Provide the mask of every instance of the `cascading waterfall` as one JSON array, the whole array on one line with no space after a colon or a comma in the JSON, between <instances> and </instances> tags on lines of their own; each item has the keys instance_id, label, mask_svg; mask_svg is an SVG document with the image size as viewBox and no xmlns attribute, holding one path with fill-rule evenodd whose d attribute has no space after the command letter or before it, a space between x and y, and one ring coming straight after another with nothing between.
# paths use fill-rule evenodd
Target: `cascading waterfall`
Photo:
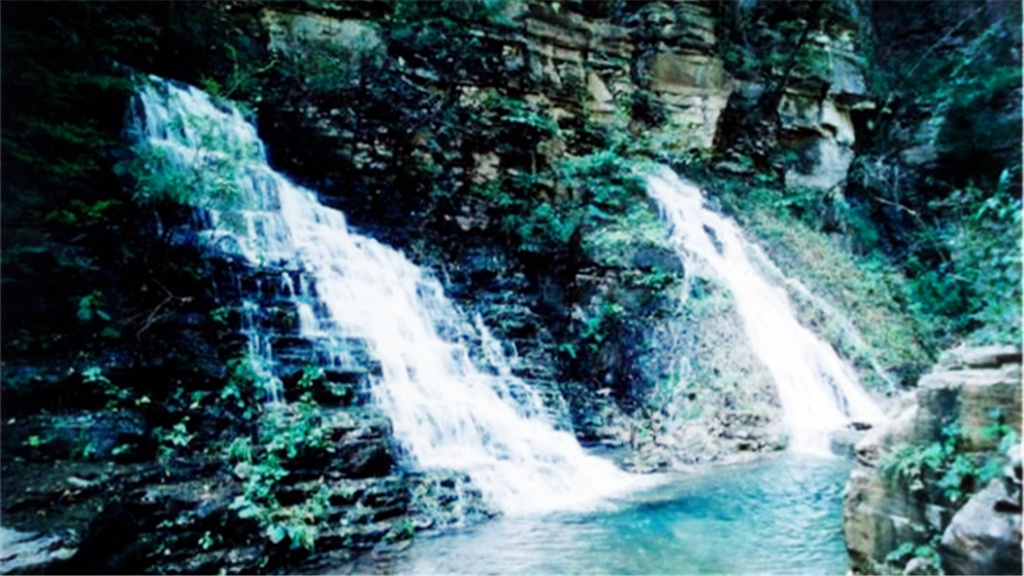
<instances>
[{"instance_id":1,"label":"cascading waterfall","mask_svg":"<svg viewBox=\"0 0 1024 576\"><path fill-rule=\"evenodd\" d=\"M704 198L699 188L682 180L671 169L664 168L647 178L648 193L659 205L663 219L671 226L673 239L689 270L714 277L721 281L732 294L746 334L757 357L768 369L777 386L786 422L790 428L792 449L809 452L827 453L829 449L829 433L852 422L878 422L884 416L862 388L852 368L839 357L831 346L799 323L792 309L785 289L769 280L766 269L777 277L783 277L763 252L745 240L737 223L704 207Z\"/></svg>"},{"instance_id":2,"label":"cascading waterfall","mask_svg":"<svg viewBox=\"0 0 1024 576\"><path fill-rule=\"evenodd\" d=\"M363 340L382 369L374 388L374 396L392 420L395 436L418 467L455 469L467 472L477 486L507 514L581 506L634 485L637 481L609 462L585 453L571 433L555 430L537 393L511 373L503 351L490 340L486 344L487 369L479 369L470 358L468 344L483 338L447 298L440 283L393 249L349 230L343 213L320 204L313 192L296 186L268 166L265 151L254 129L234 107L213 104L208 95L198 89L154 78L138 92L133 135L148 154L160 156L167 168L186 174L214 169L234 193L230 202L202 202L202 234L208 243L257 267L268 263L292 271L283 275L281 292L295 299L302 337L328 344L334 364L346 363L346 343Z\"/></svg>"}]
</instances>

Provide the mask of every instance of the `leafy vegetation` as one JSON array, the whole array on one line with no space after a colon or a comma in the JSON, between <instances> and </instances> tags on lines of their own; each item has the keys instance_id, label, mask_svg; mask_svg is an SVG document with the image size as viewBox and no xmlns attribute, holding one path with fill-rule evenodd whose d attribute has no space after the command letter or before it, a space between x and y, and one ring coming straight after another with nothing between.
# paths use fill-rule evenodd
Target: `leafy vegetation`
<instances>
[{"instance_id":1,"label":"leafy vegetation","mask_svg":"<svg viewBox=\"0 0 1024 576\"><path fill-rule=\"evenodd\" d=\"M954 192L947 198L931 203L930 209L938 223L921 234L918 250L910 254L906 266L915 279L912 285L921 314L930 316L944 334L969 334L972 341L979 343L1015 343L1021 341L1022 291L1020 230L1022 226L1021 198L1005 186L993 191L985 191L970 185ZM928 264L927 252L943 255L942 260Z\"/></svg>"},{"instance_id":2,"label":"leafy vegetation","mask_svg":"<svg viewBox=\"0 0 1024 576\"><path fill-rule=\"evenodd\" d=\"M932 348L946 348L962 338L977 342L1019 343L1021 339L1020 224L1020 94L1021 72L1019 58L1005 47L1021 45L1021 7L1005 5L1005 10L989 11L989 6L941 4L932 6L917 5L902 14L940 32L930 36L901 39L901 29L888 6L875 6L876 39L874 45L866 46L871 64L870 89L883 105L877 115L870 116L863 150L853 167L846 195L862 220L872 222L874 238L866 238L865 248L886 253L910 278L907 304L922 322L922 332ZM913 126L929 127L923 132L908 131Z\"/></svg>"},{"instance_id":3,"label":"leafy vegetation","mask_svg":"<svg viewBox=\"0 0 1024 576\"><path fill-rule=\"evenodd\" d=\"M235 463L234 470L244 481L243 493L236 497L232 505L241 518L252 518L258 521L270 541L275 544L286 540L294 548L313 550L320 524L325 520L329 505L330 490L324 484L311 496L296 504L285 506L280 503L277 493L288 474L288 464L310 452L327 448L327 431L320 412L310 396L305 396L295 407L278 407L268 410L260 422L258 440L255 444L245 438L235 439L226 450L227 459Z\"/></svg>"},{"instance_id":4,"label":"leafy vegetation","mask_svg":"<svg viewBox=\"0 0 1024 576\"><path fill-rule=\"evenodd\" d=\"M916 545L910 542L905 542L887 555L885 561L885 566L889 570L882 573L891 574L903 574L903 567L913 560L923 561L930 573L943 574L941 567L941 559L938 551L941 540L941 535L935 535L927 543Z\"/></svg>"}]
</instances>

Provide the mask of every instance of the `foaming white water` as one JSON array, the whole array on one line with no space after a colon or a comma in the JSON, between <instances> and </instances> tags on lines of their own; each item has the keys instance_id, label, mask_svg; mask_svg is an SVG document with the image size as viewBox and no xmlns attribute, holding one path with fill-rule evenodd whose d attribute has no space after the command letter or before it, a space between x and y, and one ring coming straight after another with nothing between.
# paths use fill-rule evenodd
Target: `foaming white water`
<instances>
[{"instance_id":1,"label":"foaming white water","mask_svg":"<svg viewBox=\"0 0 1024 576\"><path fill-rule=\"evenodd\" d=\"M777 386L786 421L791 433L790 447L801 452L829 453L829 433L852 422L879 422L884 416L861 386L852 368L839 357L831 346L799 323L791 306L785 289L768 278L766 271L779 278L785 278L763 253L745 240L739 227L734 221L704 207L704 198L699 188L682 180L667 167L647 178L647 192L659 205L663 219L672 227L672 237L689 273L718 278L731 293L746 334L757 357L768 369Z\"/></svg>"},{"instance_id":2,"label":"foaming white water","mask_svg":"<svg viewBox=\"0 0 1024 576\"><path fill-rule=\"evenodd\" d=\"M139 112L134 122L135 139L186 175L228 158L232 169L218 172L236 196L231 202L204 202L205 235L209 243L254 265L273 264L296 273L296 281L285 273L279 291L297 302L302 336L329 344L333 362L344 366L352 340L364 341L382 369L373 394L393 422L395 436L417 467L464 470L481 490L507 514L584 507L638 484L638 480L615 467L612 463L585 453L572 434L554 429L538 393L512 374L501 346L466 321L445 295L441 284L392 248L349 230L343 213L320 204L312 191L294 185L267 165L265 151L254 130L233 107L217 107L198 89L154 79L138 93ZM470 358L468 344L484 339L485 367L480 369Z\"/></svg>"}]
</instances>

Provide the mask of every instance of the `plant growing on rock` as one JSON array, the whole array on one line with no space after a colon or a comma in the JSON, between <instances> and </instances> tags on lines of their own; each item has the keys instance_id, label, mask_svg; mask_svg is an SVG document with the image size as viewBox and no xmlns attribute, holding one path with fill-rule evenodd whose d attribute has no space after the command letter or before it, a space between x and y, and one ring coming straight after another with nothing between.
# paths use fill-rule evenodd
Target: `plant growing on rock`
<instances>
[{"instance_id":1,"label":"plant growing on rock","mask_svg":"<svg viewBox=\"0 0 1024 576\"><path fill-rule=\"evenodd\" d=\"M924 492L932 486L937 500L947 505L955 507L959 505L964 494L973 492L975 488L992 478L982 478L981 469L971 455L962 451L961 431L959 422L954 420L943 427L939 440L925 446L905 445L888 453L880 465L883 474L890 479L894 486L901 486L912 492Z\"/></svg>"},{"instance_id":2,"label":"plant growing on rock","mask_svg":"<svg viewBox=\"0 0 1024 576\"><path fill-rule=\"evenodd\" d=\"M964 449L962 425L956 419L950 420L942 428L938 440L926 445L903 444L888 451L880 462L879 469L892 485L914 493L921 502L940 505L954 512L963 506L971 496L1001 474L1007 451L1020 440L1016 432L1006 421L1003 410L997 406L990 413L991 424L982 429L983 437L997 441L997 446L993 451L969 452ZM938 552L944 526L929 525L927 536L915 542L904 542L886 557L886 566L899 566L913 562L938 569L941 565Z\"/></svg>"},{"instance_id":3,"label":"plant growing on rock","mask_svg":"<svg viewBox=\"0 0 1024 576\"><path fill-rule=\"evenodd\" d=\"M922 574L926 573L945 574L941 569L941 560L938 550L942 535L935 534L927 543L918 545L906 541L886 556L884 568L888 569L887 574L902 574L907 573ZM914 570L910 571L912 565L918 566Z\"/></svg>"},{"instance_id":4,"label":"plant growing on rock","mask_svg":"<svg viewBox=\"0 0 1024 576\"><path fill-rule=\"evenodd\" d=\"M949 420L941 429L938 440L927 445L902 445L889 450L883 457L879 467L883 475L893 486L907 491L924 504L943 506L953 512L962 507L971 496L998 476L1006 461L1006 452L1020 440L1015 429L1008 424L1000 407L990 412L990 424L982 430L984 438L997 441L998 447L993 451L969 452L965 450L961 423L954 419ZM889 553L882 568L896 574L941 573L942 560L938 552L945 527L929 523L926 533L916 540L904 542Z\"/></svg>"},{"instance_id":5,"label":"plant growing on rock","mask_svg":"<svg viewBox=\"0 0 1024 576\"><path fill-rule=\"evenodd\" d=\"M235 498L231 506L236 510L241 518L252 518L259 522L271 542L275 544L287 540L293 548L314 549L319 523L325 520L330 492L323 484L312 495L298 503L286 506L281 504L277 494L289 472L289 465L315 451L327 448L327 428L317 407L310 397L306 397L296 405L273 407L266 412L259 425L258 442L254 444L246 439L235 439L225 452L229 462L234 462L234 473L244 480L243 493Z\"/></svg>"}]
</instances>

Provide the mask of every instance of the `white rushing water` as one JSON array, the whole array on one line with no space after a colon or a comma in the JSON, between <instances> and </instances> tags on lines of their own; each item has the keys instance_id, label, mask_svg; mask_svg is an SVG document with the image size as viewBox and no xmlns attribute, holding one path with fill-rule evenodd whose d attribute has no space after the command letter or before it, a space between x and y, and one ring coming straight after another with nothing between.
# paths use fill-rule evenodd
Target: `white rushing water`
<instances>
[{"instance_id":1,"label":"white rushing water","mask_svg":"<svg viewBox=\"0 0 1024 576\"><path fill-rule=\"evenodd\" d=\"M671 227L673 240L690 273L716 278L730 291L754 353L768 369L776 384L791 437L790 447L798 451L824 453L829 452L829 433L852 422L879 422L884 416L861 386L852 368L840 358L830 345L798 322L784 287L770 280L766 270L776 277L784 277L760 250L745 240L739 227L734 221L706 208L701 190L693 184L682 180L667 167L647 178L648 193L659 205L663 218Z\"/></svg>"},{"instance_id":2,"label":"white rushing water","mask_svg":"<svg viewBox=\"0 0 1024 576\"><path fill-rule=\"evenodd\" d=\"M231 202L204 202L204 233L208 243L255 266L270 264L295 272L297 280L284 273L280 292L296 298L301 334L311 340L332 342L332 362L344 365L351 340L364 341L382 369L373 395L393 421L394 435L418 467L464 470L481 490L507 514L582 507L637 483L609 462L585 453L572 434L555 429L538 394L511 373L502 346L467 322L445 295L441 284L392 248L349 230L343 213L320 204L312 191L296 186L270 168L255 129L234 107L215 106L206 94L195 88L154 79L139 91L134 136L152 154L159 154L185 175L227 158L232 169L220 172L236 195ZM467 344L484 340L483 368L472 361Z\"/></svg>"}]
</instances>

